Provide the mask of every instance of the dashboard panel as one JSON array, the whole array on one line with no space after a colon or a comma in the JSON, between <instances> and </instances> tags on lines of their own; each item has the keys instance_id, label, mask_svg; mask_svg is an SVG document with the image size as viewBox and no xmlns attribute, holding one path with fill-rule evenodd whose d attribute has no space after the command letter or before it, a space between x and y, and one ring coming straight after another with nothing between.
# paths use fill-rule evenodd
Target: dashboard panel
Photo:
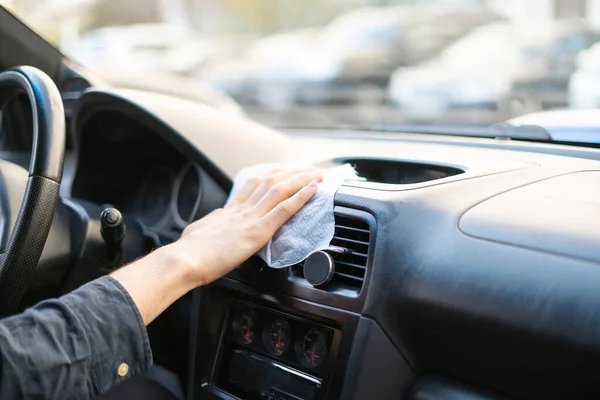
<instances>
[{"instance_id":1,"label":"dashboard panel","mask_svg":"<svg viewBox=\"0 0 600 400\"><path fill-rule=\"evenodd\" d=\"M89 117L79 131L76 173L71 188L71 197L101 205L118 207L154 243L154 247L176 240L188 224L223 204L226 196L211 176L196 163L188 158L169 142L140 122L132 119L118 111L105 111Z\"/></svg>"},{"instance_id":2,"label":"dashboard panel","mask_svg":"<svg viewBox=\"0 0 600 400\"><path fill-rule=\"evenodd\" d=\"M250 122L225 120L189 103L140 94L94 92L83 94L75 124L81 130L78 175L72 192L78 196L129 207L150 225L160 222L162 212L147 214L136 206L136 192L158 197L143 184L173 192L180 175L189 193L182 195L182 215L193 209L196 179L181 172L189 162L198 167L201 192L196 218L222 205L236 171L255 162L301 161L332 164L345 159L421 164L457 169L465 173L430 176L426 184L394 178L385 182L360 182L342 187L335 196L336 212L362 219L366 226L346 226L370 235L363 282L358 291L339 286L311 287L296 270L270 270L252 258L230 275L193 293L189 356L185 374L189 398L294 398L393 399L424 396L432 386L410 390L420 376L440 376L444 387L481 388L513 398L597 398L599 392L600 330L600 270L596 257L583 257L575 247L556 255L549 246L506 241L504 233L526 221L525 236L539 228L552 232L553 240L565 244L571 234L596 244L595 232L560 226L561 218L539 219L539 201L521 202L515 213L503 206L512 193L544 181L562 182L558 177L600 170L600 151L552 144L411 134L382 135L365 132L300 132L284 138ZM301 343L311 328L319 329L328 352L321 365L309 369ZM579 221L593 221L600 213L595 200L575 212ZM551 211L565 216L569 207L578 207L565 196ZM240 371L250 368L261 371L266 380L248 379ZM96 159L87 148L103 149ZM279 385L279 381L296 382L291 387ZM503 221L494 220L493 215L504 215ZM163 211L169 195L163 193ZM120 174L127 178L113 181Z\"/></svg>"}]
</instances>

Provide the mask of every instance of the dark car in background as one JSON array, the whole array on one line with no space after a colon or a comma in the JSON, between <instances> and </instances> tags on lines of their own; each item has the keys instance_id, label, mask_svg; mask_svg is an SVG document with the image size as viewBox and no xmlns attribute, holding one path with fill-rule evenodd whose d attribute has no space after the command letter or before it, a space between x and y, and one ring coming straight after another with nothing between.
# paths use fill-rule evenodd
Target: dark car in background
<instances>
[{"instance_id":1,"label":"dark car in background","mask_svg":"<svg viewBox=\"0 0 600 400\"><path fill-rule=\"evenodd\" d=\"M348 35L344 35L335 29L344 25L353 26L351 17L360 18L360 14L342 17L323 30L321 38L325 44L329 39L333 42L330 46L331 50L336 49L334 36L345 37L348 42L348 50L340 56L338 73L330 79L323 101L353 101L380 102L392 72L398 67L417 64L433 56L446 46L476 27L491 21L500 20L499 16L490 13L468 12L457 12L435 13L416 7L412 10L405 7L398 7L390 11L391 21L386 24L378 24L374 21L373 26L363 32L354 42L350 43ZM383 7L377 12L388 13ZM356 96L350 96L352 91ZM337 92L342 94L336 97Z\"/></svg>"},{"instance_id":2,"label":"dark car in background","mask_svg":"<svg viewBox=\"0 0 600 400\"><path fill-rule=\"evenodd\" d=\"M476 27L502 18L492 13L472 11L451 11L435 8L436 13L422 6L383 6L360 8L341 15L321 29L279 33L261 40L233 63L230 59L212 68L203 78L214 82L242 102L252 101L272 109L285 108L295 104L365 103L378 104L385 98L385 90L392 72L400 66L414 65L435 55L442 49Z\"/></svg>"}]
</instances>

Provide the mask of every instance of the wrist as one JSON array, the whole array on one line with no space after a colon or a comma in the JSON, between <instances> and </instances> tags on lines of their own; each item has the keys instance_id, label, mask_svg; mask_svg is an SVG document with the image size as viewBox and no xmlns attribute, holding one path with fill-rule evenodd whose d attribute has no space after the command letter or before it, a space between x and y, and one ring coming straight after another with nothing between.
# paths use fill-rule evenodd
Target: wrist
<instances>
[{"instance_id":1,"label":"wrist","mask_svg":"<svg viewBox=\"0 0 600 400\"><path fill-rule=\"evenodd\" d=\"M185 284L189 286L189 291L204 284L204 281L201 273L199 273L198 261L191 258L188 253L184 251L178 244L180 242L175 242L155 250L152 254L159 259L159 263L161 264L179 277Z\"/></svg>"}]
</instances>

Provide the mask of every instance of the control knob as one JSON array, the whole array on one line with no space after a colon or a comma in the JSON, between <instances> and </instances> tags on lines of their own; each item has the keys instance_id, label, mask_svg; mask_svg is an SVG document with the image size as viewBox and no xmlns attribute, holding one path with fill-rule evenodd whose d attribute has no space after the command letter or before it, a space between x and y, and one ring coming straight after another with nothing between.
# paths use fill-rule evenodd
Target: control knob
<instances>
[{"instance_id":1,"label":"control knob","mask_svg":"<svg viewBox=\"0 0 600 400\"><path fill-rule=\"evenodd\" d=\"M314 252L308 256L304 263L304 277L314 287L324 286L328 284L334 276L335 270L335 265L331 252L343 254L348 250L338 247L332 246L327 249Z\"/></svg>"}]
</instances>

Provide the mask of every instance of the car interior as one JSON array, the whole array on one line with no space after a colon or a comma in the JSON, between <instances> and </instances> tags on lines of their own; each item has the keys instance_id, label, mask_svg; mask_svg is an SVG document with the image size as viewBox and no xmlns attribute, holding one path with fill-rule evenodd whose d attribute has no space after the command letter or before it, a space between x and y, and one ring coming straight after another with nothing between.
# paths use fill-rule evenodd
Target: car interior
<instances>
[{"instance_id":1,"label":"car interior","mask_svg":"<svg viewBox=\"0 0 600 400\"><path fill-rule=\"evenodd\" d=\"M91 72L73 63L0 6L0 117L2 205L0 309L5 317L47 298L59 296L179 238L186 225L223 206L239 169L261 163L305 163L323 167L351 163L363 180L347 181L335 195L335 236L321 261L272 270L254 256L220 280L186 294L148 327L155 366L144 376L158 393L181 399L431 399L597 398L600 391L600 246L600 216L600 151L592 146L575 146L553 143L537 131L501 130L460 134L371 131L367 129L290 129L282 132L238 116L229 115L193 101L145 91L113 88L98 82ZM122 212L127 235L116 240L103 233L102 211L112 206ZM315 280L323 263L330 263L326 278Z\"/></svg>"}]
</instances>

